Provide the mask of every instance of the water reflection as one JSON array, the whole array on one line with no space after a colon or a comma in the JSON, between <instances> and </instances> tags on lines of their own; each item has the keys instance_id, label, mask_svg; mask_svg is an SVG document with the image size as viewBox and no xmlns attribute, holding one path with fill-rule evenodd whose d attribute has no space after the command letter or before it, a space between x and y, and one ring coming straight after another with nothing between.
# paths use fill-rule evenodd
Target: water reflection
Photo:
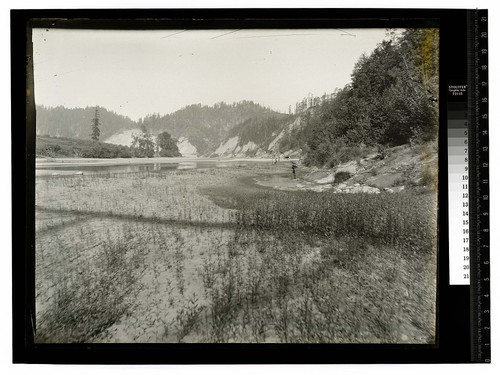
<instances>
[{"instance_id":1,"label":"water reflection","mask_svg":"<svg viewBox=\"0 0 500 375\"><path fill-rule=\"evenodd\" d=\"M178 164L177 169L181 170L188 169L193 169L197 168L197 163L195 162L182 162Z\"/></svg>"},{"instance_id":2,"label":"water reflection","mask_svg":"<svg viewBox=\"0 0 500 375\"><path fill-rule=\"evenodd\" d=\"M77 165L46 165L36 166L36 176L53 176L88 175L114 173L129 173L149 171L152 172L159 172L167 170L185 170L207 168L217 168L238 167L247 166L246 162L234 160L202 160L198 161L188 161L170 162L166 163L162 162L156 163L130 164L85 165L84 163Z\"/></svg>"}]
</instances>

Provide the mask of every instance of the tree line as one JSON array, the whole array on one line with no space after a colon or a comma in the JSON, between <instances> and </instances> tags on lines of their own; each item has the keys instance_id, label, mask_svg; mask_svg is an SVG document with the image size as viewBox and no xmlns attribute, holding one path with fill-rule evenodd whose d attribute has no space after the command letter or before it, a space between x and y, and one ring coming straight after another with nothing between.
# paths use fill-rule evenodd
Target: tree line
<instances>
[{"instance_id":1,"label":"tree line","mask_svg":"<svg viewBox=\"0 0 500 375\"><path fill-rule=\"evenodd\" d=\"M155 136L162 132L166 131L174 138L187 138L196 148L200 154L208 154L214 151L226 137L228 131L239 124L249 119L265 119L271 117L287 116L249 100L244 100L232 103L219 102L211 106L199 104L191 104L170 114L162 115L154 113L134 121L127 117L115 113L99 106L99 116L101 123L99 139L105 140L116 134L126 130L141 129L142 125L146 125L150 132ZM38 135L42 135L80 139L89 140L89 125L95 116L95 107L78 108L48 107L38 105L36 109L36 129Z\"/></svg>"},{"instance_id":2,"label":"tree line","mask_svg":"<svg viewBox=\"0 0 500 375\"><path fill-rule=\"evenodd\" d=\"M129 158L133 157L133 150L127 146L103 143L96 141L71 138L45 136L41 135L36 137L36 155L43 157L77 157L100 158Z\"/></svg>"},{"instance_id":3,"label":"tree line","mask_svg":"<svg viewBox=\"0 0 500 375\"><path fill-rule=\"evenodd\" d=\"M360 147L369 146L381 148L410 143L414 144L427 142L435 139L437 135L438 115L438 89L439 35L437 29L408 29L399 34L390 31L387 39L380 43L371 54L361 56L353 70L350 83L335 92L328 100L318 101L315 106L302 114L304 125L282 140L282 148L289 146L291 142L297 147L301 145L306 155L305 162L311 165L334 165L339 162L339 153L358 152Z\"/></svg>"},{"instance_id":4,"label":"tree line","mask_svg":"<svg viewBox=\"0 0 500 375\"><path fill-rule=\"evenodd\" d=\"M165 131L154 137L147 127L145 123L141 123L141 133L133 135L133 141L131 147L122 150L126 151L122 154L111 156L106 156L110 154L105 151L109 149L107 144L99 143L101 121L100 120L99 109L96 105L94 115L91 121L91 132L90 137L93 142L90 148L85 151L83 157L93 157L97 158L108 157L128 157L149 158L157 156L164 157L172 157L181 156L175 139L173 139L169 133Z\"/></svg>"},{"instance_id":5,"label":"tree line","mask_svg":"<svg viewBox=\"0 0 500 375\"><path fill-rule=\"evenodd\" d=\"M95 106L82 108L68 108L61 106L51 107L36 105L36 130L38 135L43 135L70 138L75 138L84 140L88 139L88 132L89 124L95 116ZM121 131L136 128L138 124L129 118L119 114L100 106L99 109L99 118L101 123L105 125L100 128L100 139L104 140Z\"/></svg>"},{"instance_id":6,"label":"tree line","mask_svg":"<svg viewBox=\"0 0 500 375\"><path fill-rule=\"evenodd\" d=\"M133 135L133 141L131 146L135 157L148 157L148 158L157 156L164 157L176 157L181 155L178 149L176 140L172 138L170 134L165 131L161 133L156 137L153 136L151 132L144 123L141 126L141 133L139 134Z\"/></svg>"},{"instance_id":7,"label":"tree line","mask_svg":"<svg viewBox=\"0 0 500 375\"><path fill-rule=\"evenodd\" d=\"M64 156L72 156L88 158L129 158L133 157L144 158L148 158L157 156L164 157L173 157L182 156L178 149L176 140L166 131L161 133L155 138L143 122L141 126L141 133L133 135L133 141L131 146L116 145L100 142L101 128L102 122L100 118L100 114L99 107L95 106L94 115L90 122L91 131L89 136L90 140L82 140L67 138L37 137L37 146L36 151L37 155L49 157Z\"/></svg>"}]
</instances>

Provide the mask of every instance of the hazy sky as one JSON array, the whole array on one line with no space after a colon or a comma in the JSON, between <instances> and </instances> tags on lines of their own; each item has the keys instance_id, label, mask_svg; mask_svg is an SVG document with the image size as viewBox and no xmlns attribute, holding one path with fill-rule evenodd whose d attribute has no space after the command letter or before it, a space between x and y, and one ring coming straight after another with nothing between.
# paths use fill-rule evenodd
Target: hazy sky
<instances>
[{"instance_id":1,"label":"hazy sky","mask_svg":"<svg viewBox=\"0 0 500 375\"><path fill-rule=\"evenodd\" d=\"M283 112L310 93L320 96L348 83L354 64L363 53L370 53L385 36L385 29L369 29L321 30L317 29L289 30L202 30L127 31L35 29L33 33L35 74L35 103L50 106L82 107L98 105L130 117L135 120L151 113L167 114L190 104L199 103L210 105L220 101L230 103L242 100L250 100Z\"/></svg>"}]
</instances>

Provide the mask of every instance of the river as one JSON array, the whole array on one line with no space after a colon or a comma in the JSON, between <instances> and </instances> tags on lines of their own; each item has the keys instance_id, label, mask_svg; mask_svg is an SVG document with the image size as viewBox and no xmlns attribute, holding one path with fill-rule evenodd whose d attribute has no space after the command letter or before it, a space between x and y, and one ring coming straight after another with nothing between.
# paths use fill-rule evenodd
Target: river
<instances>
[{"instance_id":1,"label":"river","mask_svg":"<svg viewBox=\"0 0 500 375\"><path fill-rule=\"evenodd\" d=\"M177 170L192 169L213 168L244 167L251 163L271 163L273 159L220 159L198 158L159 158L143 159L139 158L127 159L82 159L69 158L65 159L36 159L36 176L55 176L78 175L88 175L112 173L129 173L147 171L157 172L167 170Z\"/></svg>"}]
</instances>

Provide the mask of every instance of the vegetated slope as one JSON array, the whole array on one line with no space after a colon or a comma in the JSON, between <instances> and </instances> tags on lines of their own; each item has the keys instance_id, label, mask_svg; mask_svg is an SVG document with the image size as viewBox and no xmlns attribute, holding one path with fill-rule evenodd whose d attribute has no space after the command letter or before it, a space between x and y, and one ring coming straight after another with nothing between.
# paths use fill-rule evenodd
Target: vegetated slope
<instances>
[{"instance_id":1,"label":"vegetated slope","mask_svg":"<svg viewBox=\"0 0 500 375\"><path fill-rule=\"evenodd\" d=\"M96 142L89 140L69 138L64 138L44 136L36 136L36 157L68 157L103 158L129 158L133 156L133 150L129 147L121 145L116 145L99 142Z\"/></svg>"},{"instance_id":2,"label":"vegetated slope","mask_svg":"<svg viewBox=\"0 0 500 375\"><path fill-rule=\"evenodd\" d=\"M389 193L398 192L408 189L426 187L437 192L438 178L438 163L437 142L430 142L420 145L403 145L385 149L383 155L371 146L359 149L359 157L349 156L353 159L341 163L332 168L321 168L315 167L299 168L300 183L287 190L295 190L331 191L339 193L379 193L384 191Z\"/></svg>"},{"instance_id":3,"label":"vegetated slope","mask_svg":"<svg viewBox=\"0 0 500 375\"><path fill-rule=\"evenodd\" d=\"M94 158L120 158L143 157L149 157L138 147L133 147L117 144L70 138L43 136L36 136L36 157L71 157ZM156 150L155 155L162 157L176 157L181 156L180 150L178 149L176 140L169 137L164 134L161 140L157 138L152 140L154 146Z\"/></svg>"},{"instance_id":4,"label":"vegetated slope","mask_svg":"<svg viewBox=\"0 0 500 375\"><path fill-rule=\"evenodd\" d=\"M300 125L300 117L292 115L282 115L278 117L271 117L262 119L256 118L249 119L241 123L229 130L225 138L211 156L250 157L268 156L277 155L279 152L279 140L283 138L294 126Z\"/></svg>"},{"instance_id":5,"label":"vegetated slope","mask_svg":"<svg viewBox=\"0 0 500 375\"><path fill-rule=\"evenodd\" d=\"M276 121L265 119L252 120L232 129L216 151L216 155L233 156L259 156L280 154L302 156L306 165L333 168L346 162L364 157L375 149L384 158L384 150L406 144L415 145L432 143L437 138L438 112L438 91L439 33L437 29L408 29L399 35L394 35L381 42L370 55L362 55L354 67L349 84L330 95L315 98L309 97L296 105L296 114Z\"/></svg>"},{"instance_id":6,"label":"vegetated slope","mask_svg":"<svg viewBox=\"0 0 500 375\"><path fill-rule=\"evenodd\" d=\"M200 104L195 104L187 106L182 109L170 114L163 116L157 114L149 115L144 118L139 120L138 125L145 124L147 128L151 130L153 134L163 131L168 131L174 138L186 140L197 149L197 155L204 155L212 153L220 144L225 138L228 132L236 126L250 119L258 120L273 117L278 117L286 116L276 112L262 106L251 101L242 101L237 103L227 104L223 102L215 104L214 106L203 106Z\"/></svg>"},{"instance_id":7,"label":"vegetated slope","mask_svg":"<svg viewBox=\"0 0 500 375\"><path fill-rule=\"evenodd\" d=\"M52 107L36 106L36 134L45 136L73 138L80 139L90 139L91 129L91 122L95 114L95 107L77 108L66 108L62 106ZM108 110L99 106L100 134L100 140L103 140L118 132L128 129L132 129L137 127L137 123L127 117Z\"/></svg>"},{"instance_id":8,"label":"vegetated slope","mask_svg":"<svg viewBox=\"0 0 500 375\"><path fill-rule=\"evenodd\" d=\"M342 163L360 156L360 149L365 146L378 148L382 154L384 149L405 144L421 144L431 142L437 138L438 112L438 100L439 33L437 29L408 29L399 36L381 42L371 54L361 56L353 70L350 83L335 93L331 99L318 105L309 117L303 116L306 125L293 137L304 145L306 165L334 167Z\"/></svg>"}]
</instances>

